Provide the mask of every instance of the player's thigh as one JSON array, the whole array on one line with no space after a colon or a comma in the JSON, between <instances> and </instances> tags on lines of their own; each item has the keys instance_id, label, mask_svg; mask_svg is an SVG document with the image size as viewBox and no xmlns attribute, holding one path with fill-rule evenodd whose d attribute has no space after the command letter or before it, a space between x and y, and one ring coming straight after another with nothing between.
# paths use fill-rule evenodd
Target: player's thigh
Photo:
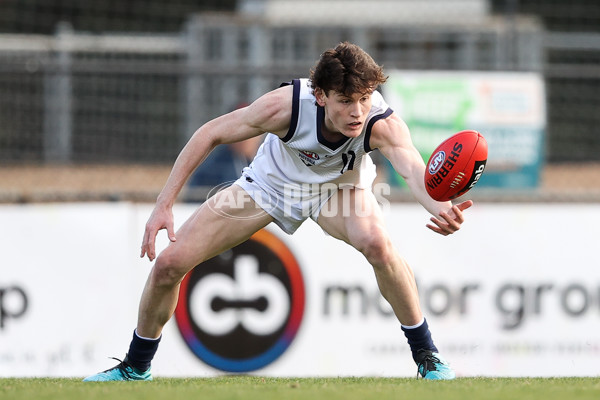
<instances>
[{"instance_id":1,"label":"player's thigh","mask_svg":"<svg viewBox=\"0 0 600 400\"><path fill-rule=\"evenodd\" d=\"M161 255L170 259L172 264L180 265L184 271L220 253L245 241L253 234L273 221L272 217L258 206L246 192L240 186L234 185L219 192L204 203L195 211L179 229L176 234L177 240L169 245Z\"/></svg>"},{"instance_id":2,"label":"player's thigh","mask_svg":"<svg viewBox=\"0 0 600 400\"><path fill-rule=\"evenodd\" d=\"M387 234L381 209L373 193L369 190L354 188L344 188L337 191L323 207L317 221L323 230L332 236L344 241L357 248L367 245L375 240L387 240Z\"/></svg>"}]
</instances>

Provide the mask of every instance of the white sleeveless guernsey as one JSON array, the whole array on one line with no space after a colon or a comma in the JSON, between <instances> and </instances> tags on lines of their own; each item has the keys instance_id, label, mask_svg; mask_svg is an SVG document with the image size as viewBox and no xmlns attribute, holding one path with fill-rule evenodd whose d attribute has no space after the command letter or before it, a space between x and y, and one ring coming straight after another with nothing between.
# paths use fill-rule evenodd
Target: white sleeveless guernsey
<instances>
[{"instance_id":1,"label":"white sleeveless guernsey","mask_svg":"<svg viewBox=\"0 0 600 400\"><path fill-rule=\"evenodd\" d=\"M336 142L330 142L321 134L324 121L324 108L317 105L308 79L296 79L292 81L293 89L292 115L289 130L283 139L269 132L250 166L244 169L242 176L236 183L244 188L259 205L275 218L277 224L288 233L293 233L308 216L316 220L322 206L333 193L331 188L349 185L366 189L370 187L375 177L375 167L368 154L372 150L369 145L369 141L373 124L380 119L386 118L393 113L378 91L372 93L372 105L367 117L361 134L355 138L345 137Z\"/></svg>"}]
</instances>

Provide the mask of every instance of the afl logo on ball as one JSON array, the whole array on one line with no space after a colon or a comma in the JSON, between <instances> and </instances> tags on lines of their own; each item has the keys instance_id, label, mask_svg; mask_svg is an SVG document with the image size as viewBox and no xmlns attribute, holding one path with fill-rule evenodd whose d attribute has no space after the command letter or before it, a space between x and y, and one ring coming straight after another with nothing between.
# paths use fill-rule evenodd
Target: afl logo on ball
<instances>
[{"instance_id":1,"label":"afl logo on ball","mask_svg":"<svg viewBox=\"0 0 600 400\"><path fill-rule=\"evenodd\" d=\"M446 158L446 155L444 151L439 151L432 157L429 166L428 171L431 175L435 175L441 168Z\"/></svg>"},{"instance_id":2,"label":"afl logo on ball","mask_svg":"<svg viewBox=\"0 0 600 400\"><path fill-rule=\"evenodd\" d=\"M246 372L263 368L281 356L291 344L300 326L304 311L305 297L304 283L298 263L284 243L271 233L263 229L255 234L247 241L195 267L182 282L175 317L178 328L187 346L200 360L217 369L229 372Z\"/></svg>"}]
</instances>

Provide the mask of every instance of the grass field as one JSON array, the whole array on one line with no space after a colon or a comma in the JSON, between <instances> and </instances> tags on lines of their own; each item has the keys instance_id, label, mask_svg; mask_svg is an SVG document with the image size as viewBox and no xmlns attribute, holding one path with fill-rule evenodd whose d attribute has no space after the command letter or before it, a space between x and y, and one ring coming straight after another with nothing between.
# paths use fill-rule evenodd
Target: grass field
<instances>
[{"instance_id":1,"label":"grass field","mask_svg":"<svg viewBox=\"0 0 600 400\"><path fill-rule=\"evenodd\" d=\"M491 400L495 399L570 400L600 399L600 378L554 378L550 379L534 378L461 378L453 381L435 382L402 378L310 378L294 379L233 376L229 377L183 379L159 378L152 382L128 382L84 383L77 379L60 379L50 378L22 379L8 378L0 379L0 399L42 399L80 400L107 399L113 400L124 399L130 400L141 399L196 399L217 400L224 399L269 400L273 399L308 400L325 399L329 400L378 399L459 400L470 399Z\"/></svg>"}]
</instances>

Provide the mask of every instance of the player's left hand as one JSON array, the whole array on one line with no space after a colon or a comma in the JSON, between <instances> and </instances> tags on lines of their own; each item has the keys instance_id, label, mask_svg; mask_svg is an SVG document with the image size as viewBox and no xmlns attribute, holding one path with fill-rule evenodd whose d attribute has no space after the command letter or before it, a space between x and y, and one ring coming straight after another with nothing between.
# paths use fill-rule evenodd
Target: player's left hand
<instances>
[{"instance_id":1,"label":"player's left hand","mask_svg":"<svg viewBox=\"0 0 600 400\"><path fill-rule=\"evenodd\" d=\"M156 237L159 231L163 229L167 230L168 237L171 242L175 242L176 239L173 227L173 216L172 209L163 207L157 205L153 211L146 225L142 244L140 257L143 258L145 254L151 262L156 258L155 243Z\"/></svg>"},{"instance_id":2,"label":"player's left hand","mask_svg":"<svg viewBox=\"0 0 600 400\"><path fill-rule=\"evenodd\" d=\"M474 205L472 200L468 200L452 206L452 208L447 212L444 211L439 214L439 218L435 217L431 217L430 220L433 224L427 224L426 226L433 231L444 236L452 234L460 229L461 225L464 221L463 211Z\"/></svg>"}]
</instances>

